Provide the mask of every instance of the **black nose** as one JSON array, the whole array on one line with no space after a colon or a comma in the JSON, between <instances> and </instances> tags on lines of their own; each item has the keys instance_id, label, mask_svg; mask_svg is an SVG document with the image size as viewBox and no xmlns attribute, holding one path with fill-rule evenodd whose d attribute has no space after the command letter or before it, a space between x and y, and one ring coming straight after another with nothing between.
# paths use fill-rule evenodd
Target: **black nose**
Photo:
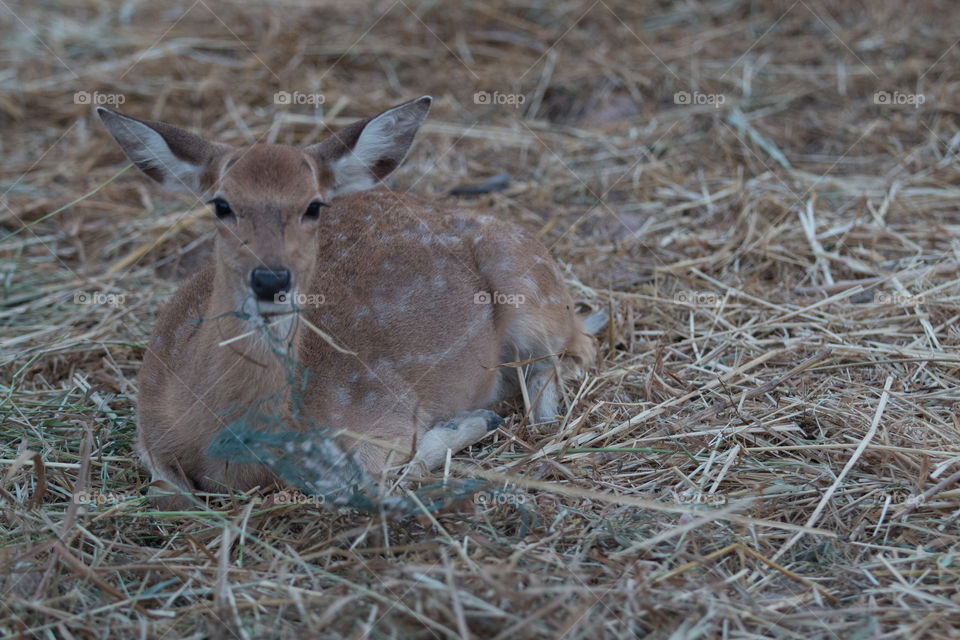
<instances>
[{"instance_id":1,"label":"black nose","mask_svg":"<svg viewBox=\"0 0 960 640\"><path fill-rule=\"evenodd\" d=\"M253 291L259 300L273 302L283 302L283 300L278 300L279 294L290 291L291 275L289 270L281 269L273 270L265 268L255 268L251 275L251 286Z\"/></svg>"}]
</instances>

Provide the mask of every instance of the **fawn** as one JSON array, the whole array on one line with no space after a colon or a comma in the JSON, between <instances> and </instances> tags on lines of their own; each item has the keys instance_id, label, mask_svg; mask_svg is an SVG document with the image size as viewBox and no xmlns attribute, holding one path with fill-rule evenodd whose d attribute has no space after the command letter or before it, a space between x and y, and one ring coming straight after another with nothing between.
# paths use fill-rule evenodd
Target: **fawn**
<instances>
[{"instance_id":1,"label":"fawn","mask_svg":"<svg viewBox=\"0 0 960 640\"><path fill-rule=\"evenodd\" d=\"M104 125L136 167L169 189L195 195L209 193L217 231L212 259L183 285L161 310L144 358L138 402L138 454L156 482L179 491L264 488L278 479L265 465L229 462L208 456L207 447L235 416L267 397L290 388L282 360L289 357L308 372L301 401L313 423L333 428L337 444L369 474L381 473L391 460L416 460L430 470L441 466L448 455L474 443L505 422L489 408L520 391L517 368L501 364L524 361L523 376L535 421L554 420L560 407L562 379L595 359L595 349L548 249L513 223L383 188L382 181L402 162L431 104L426 95L346 127L321 142L300 149L281 144L255 144L244 149L210 141L165 123L138 120L99 106ZM272 409L295 425L301 418L281 402ZM406 453L390 457L391 448Z\"/></svg>"}]
</instances>

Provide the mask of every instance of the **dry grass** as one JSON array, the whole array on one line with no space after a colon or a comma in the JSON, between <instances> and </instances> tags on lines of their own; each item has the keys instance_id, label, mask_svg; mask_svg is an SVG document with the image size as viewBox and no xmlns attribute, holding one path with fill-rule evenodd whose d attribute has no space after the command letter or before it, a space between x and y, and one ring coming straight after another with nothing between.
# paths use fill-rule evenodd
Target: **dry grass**
<instances>
[{"instance_id":1,"label":"dry grass","mask_svg":"<svg viewBox=\"0 0 960 640\"><path fill-rule=\"evenodd\" d=\"M0 211L0 368L0 632L8 636L79 637L671 637L900 638L957 636L960 623L960 437L958 379L960 132L957 109L960 9L948 2L663 2L645 9L627 0L322 3L191 2L119 4L84 1L2 5ZM140 497L148 478L130 459L137 372L157 307L210 250L211 226L204 209L162 193L133 170L116 176L125 162L76 90L123 95L122 110L195 128L232 143L313 141L333 127L426 92L438 99L396 186L437 194L507 172L510 189L476 199L476 206L537 228L566 269L577 300L615 313L598 368L569 390L571 409L560 427L532 427L515 414L505 432L459 456L454 476L511 479L510 490L486 491L434 514L399 520L233 498L209 510L158 514ZM323 93L323 109L273 104L280 90ZM474 104L480 90L525 96L522 106ZM918 106L875 103L876 91L925 97ZM674 103L680 91L723 97L723 105ZM97 293L116 304L80 304L76 292ZM78 505L77 495L101 496L100 505Z\"/></svg>"}]
</instances>

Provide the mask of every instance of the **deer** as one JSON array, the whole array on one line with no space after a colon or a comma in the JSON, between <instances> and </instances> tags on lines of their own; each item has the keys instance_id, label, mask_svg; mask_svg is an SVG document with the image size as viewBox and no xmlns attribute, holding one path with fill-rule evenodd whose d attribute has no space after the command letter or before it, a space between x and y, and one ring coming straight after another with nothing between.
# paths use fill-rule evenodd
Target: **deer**
<instances>
[{"instance_id":1,"label":"deer","mask_svg":"<svg viewBox=\"0 0 960 640\"><path fill-rule=\"evenodd\" d=\"M427 95L346 126L320 142L302 148L281 144L228 145L162 122L137 119L101 106L96 109L103 125L135 167L165 188L209 203L216 232L211 259L191 276L159 311L140 370L135 453L152 476L151 486L184 495L272 486L280 481L268 464L217 459L208 453L211 442L238 416L269 397L282 397L292 381L284 362L298 365L299 410L287 402L273 402L268 409L295 429L305 421L333 429L335 446L372 476L413 463L428 471L441 467L449 455L475 444L506 423L493 409L525 390L533 421L546 423L557 419L565 382L594 363L597 347L575 306L561 271L543 243L518 224L466 206L390 189L384 181L403 162L432 103Z\"/></svg>"}]
</instances>

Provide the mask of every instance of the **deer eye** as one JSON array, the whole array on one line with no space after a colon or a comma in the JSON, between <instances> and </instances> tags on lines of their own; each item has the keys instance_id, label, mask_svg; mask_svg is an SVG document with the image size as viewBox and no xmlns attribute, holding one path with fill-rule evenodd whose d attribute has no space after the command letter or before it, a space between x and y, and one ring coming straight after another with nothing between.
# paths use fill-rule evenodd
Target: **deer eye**
<instances>
[{"instance_id":1,"label":"deer eye","mask_svg":"<svg viewBox=\"0 0 960 640\"><path fill-rule=\"evenodd\" d=\"M319 218L319 214L320 208L328 206L327 204L319 201L312 201L308 206L303 215L303 218L309 220L315 220Z\"/></svg>"},{"instance_id":2,"label":"deer eye","mask_svg":"<svg viewBox=\"0 0 960 640\"><path fill-rule=\"evenodd\" d=\"M222 220L235 215L228 203L223 198L215 198L207 203L212 204L214 207L215 214L217 218Z\"/></svg>"}]
</instances>

